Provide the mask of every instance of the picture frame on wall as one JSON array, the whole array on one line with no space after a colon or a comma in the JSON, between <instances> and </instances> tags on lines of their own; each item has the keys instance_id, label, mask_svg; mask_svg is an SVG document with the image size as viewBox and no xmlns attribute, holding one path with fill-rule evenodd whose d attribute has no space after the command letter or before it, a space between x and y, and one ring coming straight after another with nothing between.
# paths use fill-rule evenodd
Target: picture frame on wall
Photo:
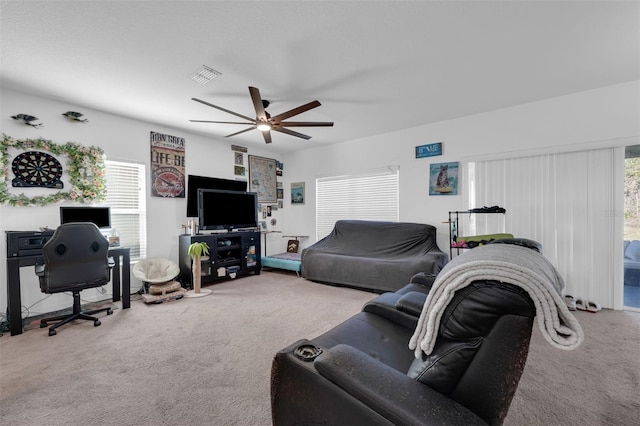
<instances>
[{"instance_id":1,"label":"picture frame on wall","mask_svg":"<svg viewBox=\"0 0 640 426\"><path fill-rule=\"evenodd\" d=\"M239 152L235 152L234 155L234 161L235 165L243 165L244 163L244 157L243 153Z\"/></svg>"},{"instance_id":2,"label":"picture frame on wall","mask_svg":"<svg viewBox=\"0 0 640 426\"><path fill-rule=\"evenodd\" d=\"M429 195L458 195L459 162L449 162L447 163L434 163L430 164L429 177Z\"/></svg>"},{"instance_id":3,"label":"picture frame on wall","mask_svg":"<svg viewBox=\"0 0 640 426\"><path fill-rule=\"evenodd\" d=\"M249 180L248 185L249 192L255 192L259 202L266 203L277 203L276 160L258 156L248 155Z\"/></svg>"},{"instance_id":4,"label":"picture frame on wall","mask_svg":"<svg viewBox=\"0 0 640 426\"><path fill-rule=\"evenodd\" d=\"M299 205L303 205L305 202L305 182L295 182L291 184L291 204Z\"/></svg>"}]
</instances>

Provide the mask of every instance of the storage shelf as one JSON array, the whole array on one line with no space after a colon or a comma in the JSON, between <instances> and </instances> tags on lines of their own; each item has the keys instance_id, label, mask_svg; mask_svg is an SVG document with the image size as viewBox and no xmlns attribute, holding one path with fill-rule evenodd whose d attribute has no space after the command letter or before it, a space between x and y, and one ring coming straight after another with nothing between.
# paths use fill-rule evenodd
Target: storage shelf
<instances>
[{"instance_id":1,"label":"storage shelf","mask_svg":"<svg viewBox=\"0 0 640 426\"><path fill-rule=\"evenodd\" d=\"M506 210L497 206L498 211L490 210L475 209L462 211L449 211L449 218L448 222L449 228L449 243L450 259L453 259L454 249L457 256L460 252L460 250L469 250L487 242L485 241L472 241L474 246L460 246L456 244L459 238L472 239L480 237L489 237L493 235L497 235L504 238L508 234L499 233L483 235L463 236L460 235L460 215L470 214L468 215L477 214L499 214L506 215ZM504 229L504 218L503 220L502 228Z\"/></svg>"},{"instance_id":2,"label":"storage shelf","mask_svg":"<svg viewBox=\"0 0 640 426\"><path fill-rule=\"evenodd\" d=\"M238 271L233 271L232 277L247 275L251 273L259 274L261 269L261 260L254 254L260 252L260 233L253 231L242 231L225 233L202 235L179 235L179 252L180 280L186 287L192 287L192 261L188 254L188 247L194 242L206 242L209 247L209 259L202 262L203 268L207 273L201 276L203 285L217 281L231 278L226 271L219 272L220 268L238 267Z\"/></svg>"}]
</instances>

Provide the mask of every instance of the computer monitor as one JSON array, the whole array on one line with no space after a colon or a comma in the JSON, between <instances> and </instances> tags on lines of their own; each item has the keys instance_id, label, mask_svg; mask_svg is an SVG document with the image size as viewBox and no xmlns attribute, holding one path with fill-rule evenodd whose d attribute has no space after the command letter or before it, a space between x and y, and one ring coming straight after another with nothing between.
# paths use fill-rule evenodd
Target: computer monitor
<instances>
[{"instance_id":1,"label":"computer monitor","mask_svg":"<svg viewBox=\"0 0 640 426\"><path fill-rule=\"evenodd\" d=\"M60 223L63 224L77 222L90 222L95 224L98 228L107 229L111 227L110 211L110 207L78 207L60 206Z\"/></svg>"}]
</instances>

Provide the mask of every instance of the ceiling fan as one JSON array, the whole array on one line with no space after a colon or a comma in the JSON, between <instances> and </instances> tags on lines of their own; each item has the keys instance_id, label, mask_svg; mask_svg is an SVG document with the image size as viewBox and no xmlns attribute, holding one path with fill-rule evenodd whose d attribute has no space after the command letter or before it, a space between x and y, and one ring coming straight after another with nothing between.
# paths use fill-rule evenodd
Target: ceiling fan
<instances>
[{"instance_id":1,"label":"ceiling fan","mask_svg":"<svg viewBox=\"0 0 640 426\"><path fill-rule=\"evenodd\" d=\"M228 124L240 124L251 125L247 128L224 137L230 137L255 129L260 130L266 143L272 143L270 131L276 131L309 140L310 136L288 129L288 127L328 127L333 126L334 122L315 122L283 121L291 117L320 106L320 102L316 100L272 117L265 109L269 106L269 101L262 99L259 90L254 87L249 87L250 94L255 110L256 115L255 119L212 104L196 98L191 99L195 101L223 111L247 120L247 122L239 122L196 120L189 120L193 122Z\"/></svg>"}]
</instances>

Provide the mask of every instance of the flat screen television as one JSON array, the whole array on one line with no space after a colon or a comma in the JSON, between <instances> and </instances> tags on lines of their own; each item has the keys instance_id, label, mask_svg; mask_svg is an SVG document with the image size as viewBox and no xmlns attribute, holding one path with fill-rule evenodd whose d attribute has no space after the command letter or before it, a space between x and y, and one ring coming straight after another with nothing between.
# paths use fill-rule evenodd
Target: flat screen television
<instances>
[{"instance_id":1,"label":"flat screen television","mask_svg":"<svg viewBox=\"0 0 640 426\"><path fill-rule=\"evenodd\" d=\"M243 181L217 178L208 177L193 175L188 175L187 180L187 217L198 217L198 189L210 189L245 192L247 189L247 182Z\"/></svg>"},{"instance_id":2,"label":"flat screen television","mask_svg":"<svg viewBox=\"0 0 640 426\"><path fill-rule=\"evenodd\" d=\"M90 222L96 224L97 227L102 229L111 227L110 211L110 207L78 207L60 206L60 223L63 224L77 222Z\"/></svg>"},{"instance_id":3,"label":"flat screen television","mask_svg":"<svg viewBox=\"0 0 640 426\"><path fill-rule=\"evenodd\" d=\"M198 212L199 226L200 230L227 230L257 227L257 194L249 192L201 189L198 192Z\"/></svg>"}]
</instances>

